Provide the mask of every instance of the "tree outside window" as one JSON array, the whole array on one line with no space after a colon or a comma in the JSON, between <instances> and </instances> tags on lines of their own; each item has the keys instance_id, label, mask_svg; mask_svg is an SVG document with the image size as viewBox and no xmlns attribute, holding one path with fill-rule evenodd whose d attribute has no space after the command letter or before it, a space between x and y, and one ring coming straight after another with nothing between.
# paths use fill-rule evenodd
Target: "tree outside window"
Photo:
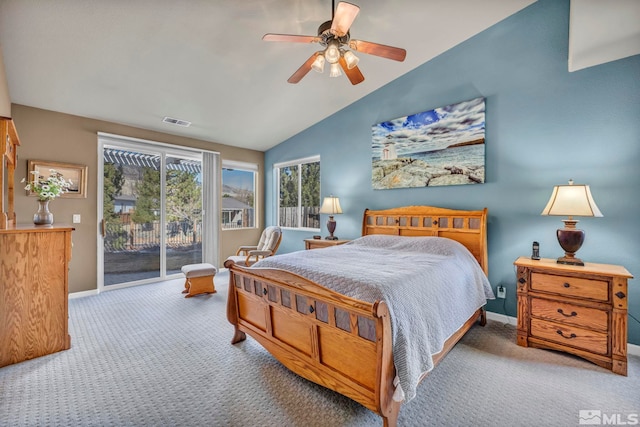
<instances>
[{"instance_id":1,"label":"tree outside window","mask_svg":"<svg viewBox=\"0 0 640 427\"><path fill-rule=\"evenodd\" d=\"M305 161L291 162L276 168L279 184L278 224L282 227L297 228L319 229L320 191L320 162L318 158L313 158Z\"/></svg>"}]
</instances>

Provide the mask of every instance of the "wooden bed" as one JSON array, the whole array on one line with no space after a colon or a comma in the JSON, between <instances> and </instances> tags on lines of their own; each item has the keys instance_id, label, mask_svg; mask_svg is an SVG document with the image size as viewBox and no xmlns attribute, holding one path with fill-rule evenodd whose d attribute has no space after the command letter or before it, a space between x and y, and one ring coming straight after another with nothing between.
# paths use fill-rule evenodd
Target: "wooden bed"
<instances>
[{"instance_id":1,"label":"wooden bed","mask_svg":"<svg viewBox=\"0 0 640 427\"><path fill-rule=\"evenodd\" d=\"M389 311L384 301L368 303L345 296L293 273L278 269L252 269L239 266L228 260L224 264L230 271L227 317L236 330L231 343L239 343L249 334L290 370L307 379L353 399L381 416L385 426L396 426L401 403L393 400L395 371L393 360ZM437 236L453 239L467 247L487 275L487 252L486 235L487 209L472 211L455 210L423 206L412 206L383 210L364 210L362 235L378 234L408 236ZM433 357L436 365L478 319L484 326L485 314L482 308L471 315L464 325L446 341L444 349Z\"/></svg>"}]
</instances>

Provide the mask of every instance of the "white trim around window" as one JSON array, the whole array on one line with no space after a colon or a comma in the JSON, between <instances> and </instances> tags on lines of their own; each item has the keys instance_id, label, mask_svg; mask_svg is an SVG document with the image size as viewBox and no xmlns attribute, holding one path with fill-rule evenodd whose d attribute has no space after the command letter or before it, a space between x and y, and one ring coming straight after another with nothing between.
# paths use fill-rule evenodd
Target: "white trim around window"
<instances>
[{"instance_id":1,"label":"white trim around window","mask_svg":"<svg viewBox=\"0 0 640 427\"><path fill-rule=\"evenodd\" d=\"M258 164L232 160L223 159L221 167L221 177L222 188L224 185L224 170L227 169L253 173L253 226L229 227L224 225L227 217L224 211L224 200L221 200L222 204L222 208L220 220L221 222L221 230L224 232L236 230L242 230L258 228L259 226L259 205L258 190L259 179L258 172L259 168ZM249 214L244 209L243 216Z\"/></svg>"},{"instance_id":2,"label":"white trim around window","mask_svg":"<svg viewBox=\"0 0 640 427\"><path fill-rule=\"evenodd\" d=\"M302 183L300 182L298 186L298 218L297 220L298 226L291 226L281 225L280 210L280 170L289 167L299 167L305 164L316 163L321 164L321 155L315 155L307 157L273 164L273 177L275 192L275 201L274 205L276 224L280 224L281 227L287 229L303 231L308 231L316 233L320 231L320 227L305 227L300 225L304 222L302 218L302 206L300 205L302 196ZM318 193L318 203L320 203L320 196ZM302 180L302 175L300 174L298 179Z\"/></svg>"}]
</instances>

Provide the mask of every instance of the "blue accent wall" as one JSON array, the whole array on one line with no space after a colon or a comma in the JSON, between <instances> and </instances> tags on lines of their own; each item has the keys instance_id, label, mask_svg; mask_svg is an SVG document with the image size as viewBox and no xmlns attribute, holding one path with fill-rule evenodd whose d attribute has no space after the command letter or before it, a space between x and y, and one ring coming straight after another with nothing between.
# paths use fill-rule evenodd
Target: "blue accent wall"
<instances>
[{"instance_id":1,"label":"blue accent wall","mask_svg":"<svg viewBox=\"0 0 640 427\"><path fill-rule=\"evenodd\" d=\"M266 152L265 161L267 225L275 223L277 189L273 182L272 164L317 154L321 156L321 194L339 196L344 214L336 216L337 224L336 235L343 239L360 236L362 215L365 208L379 209L418 204L460 209L488 208L489 278L494 288L501 283L507 287L507 300L489 301L488 311L516 316L516 293L514 261L518 256L530 256L532 241L539 241L541 257L556 258L563 254L554 232L562 226L561 217L540 216L554 185L564 184L570 179L589 186L604 218L580 218L579 227L586 231L586 240L577 255L585 261L624 265L636 278L629 281L629 312L640 320L640 126L640 55L569 73L568 68L569 0L540 0L534 4L457 46ZM371 124L477 97L486 97L486 184L385 190L373 190L371 184ZM313 233L286 230L279 253L304 249L303 240ZM629 342L640 345L640 323L629 317ZM327 79L326 85L334 90L349 90L348 81L341 82ZM326 235L326 215L322 215L322 234Z\"/></svg>"}]
</instances>

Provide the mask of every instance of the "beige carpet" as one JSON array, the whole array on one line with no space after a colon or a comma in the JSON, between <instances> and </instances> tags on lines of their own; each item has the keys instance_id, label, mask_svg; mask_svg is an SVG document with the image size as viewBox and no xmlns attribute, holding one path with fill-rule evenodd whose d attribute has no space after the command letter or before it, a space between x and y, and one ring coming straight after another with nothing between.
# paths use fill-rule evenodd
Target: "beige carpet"
<instances>
[{"instance_id":1,"label":"beige carpet","mask_svg":"<svg viewBox=\"0 0 640 427\"><path fill-rule=\"evenodd\" d=\"M230 345L233 330L224 317L228 274L216 275L217 294L186 299L181 294L183 281L174 281L107 292L69 302L72 346L69 350L0 369L0 426L381 426L381 419L370 411L346 398L307 381L289 372L250 338L238 345ZM417 398L402 407L399 420L400 426L578 426L579 410L597 410L608 417L618 413L623 420L640 412L640 357L629 358L629 377L618 376L581 359L561 353L518 347L515 343L515 327L490 320L486 327L475 326L420 386Z\"/></svg>"}]
</instances>

